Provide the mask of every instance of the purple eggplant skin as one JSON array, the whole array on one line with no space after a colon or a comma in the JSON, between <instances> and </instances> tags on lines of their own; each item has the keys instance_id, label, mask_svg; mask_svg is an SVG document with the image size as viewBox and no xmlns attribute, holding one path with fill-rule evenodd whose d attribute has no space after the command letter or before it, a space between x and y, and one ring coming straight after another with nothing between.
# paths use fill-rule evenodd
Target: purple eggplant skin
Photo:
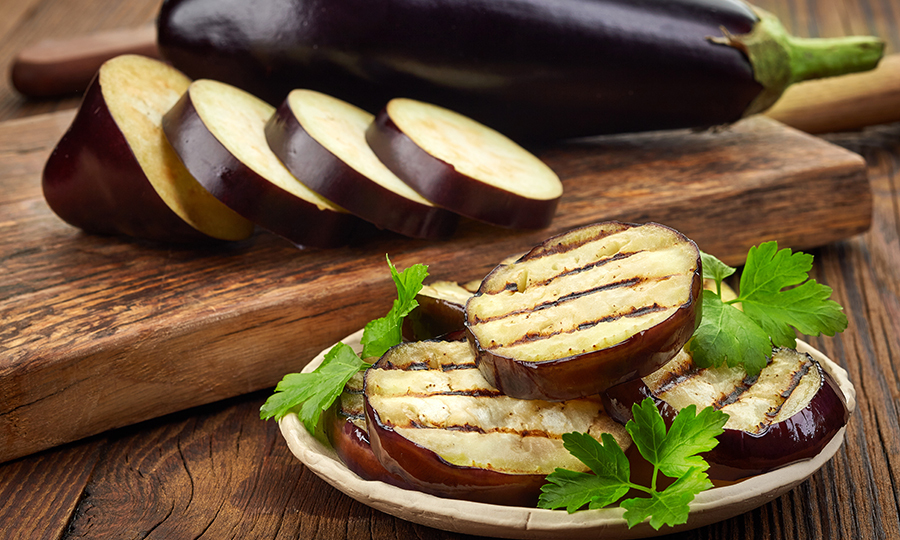
<instances>
[{"instance_id":1,"label":"purple eggplant skin","mask_svg":"<svg viewBox=\"0 0 900 540\"><path fill-rule=\"evenodd\" d=\"M112 117L103 94L99 76L95 76L72 123L47 160L42 175L42 189L47 204L62 220L89 233L104 235L125 235L152 241L177 244L221 243L192 227L171 210L151 185L120 128Z\"/></svg>"},{"instance_id":2,"label":"purple eggplant skin","mask_svg":"<svg viewBox=\"0 0 900 540\"><path fill-rule=\"evenodd\" d=\"M726 429L717 438L719 442L714 449L702 455L711 466L707 473L712 480L733 481L771 471L798 461L812 458L823 449L848 421L849 413L843 393L834 378L817 363L822 382L821 387L806 406L788 419L771 425L767 430L758 435L735 429ZM605 410L615 420L623 424L632 418L631 405L649 397L653 398L663 418L669 425L677 414L676 410L666 402L655 397L641 379L635 379L609 389L601 396Z\"/></svg>"},{"instance_id":3,"label":"purple eggplant skin","mask_svg":"<svg viewBox=\"0 0 900 540\"><path fill-rule=\"evenodd\" d=\"M294 88L311 88L337 97L375 113L391 98L402 96L435 103L473 118L518 141L546 141L596 134L719 125L739 120L762 89L745 54L736 48L715 43L708 38L749 33L760 20L751 8L738 0L359 0L165 0L158 17L158 43L163 57L193 78L211 78L236 85L276 105Z\"/></svg>"},{"instance_id":4,"label":"purple eggplant skin","mask_svg":"<svg viewBox=\"0 0 900 540\"><path fill-rule=\"evenodd\" d=\"M300 247L332 248L346 245L356 234L365 235L368 225L349 213L318 209L315 204L295 196L267 180L233 155L205 125L196 110L188 90L163 118L163 128L167 138L189 171L205 189L239 214Z\"/></svg>"},{"instance_id":5,"label":"purple eggplant skin","mask_svg":"<svg viewBox=\"0 0 900 540\"><path fill-rule=\"evenodd\" d=\"M390 472L380 463L372 450L367 432L356 425L349 419L339 414L335 406L331 406L325 413L326 434L340 460L353 472L365 480L372 480L381 481L405 489L414 489L404 479Z\"/></svg>"}]
</instances>

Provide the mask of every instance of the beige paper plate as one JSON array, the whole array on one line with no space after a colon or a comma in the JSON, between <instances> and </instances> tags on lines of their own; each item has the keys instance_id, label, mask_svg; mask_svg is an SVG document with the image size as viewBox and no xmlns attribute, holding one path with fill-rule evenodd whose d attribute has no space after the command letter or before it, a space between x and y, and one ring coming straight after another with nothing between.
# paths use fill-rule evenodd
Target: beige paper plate
<instances>
[{"instance_id":1,"label":"beige paper plate","mask_svg":"<svg viewBox=\"0 0 900 540\"><path fill-rule=\"evenodd\" d=\"M629 529L622 515L624 511L620 508L580 511L570 515L565 511L493 505L441 498L415 491L405 490L380 482L363 480L342 464L332 449L322 444L308 433L295 414L288 414L278 424L292 452L303 464L328 483L352 498L373 508L406 520L431 527L464 534L523 539L627 539L651 537L704 526L742 514L775 499L802 482L830 460L843 443L844 429L839 432L815 458L760 475L731 486L716 488L700 493L691 504L690 516L687 523L673 528L665 527L656 532L646 521ZM843 369L817 350L798 340L798 350L809 353L835 378L843 393L850 411L855 410L855 390ZM358 351L361 332L357 332L343 341ZM324 351L302 371L309 372L320 364L324 357Z\"/></svg>"}]
</instances>

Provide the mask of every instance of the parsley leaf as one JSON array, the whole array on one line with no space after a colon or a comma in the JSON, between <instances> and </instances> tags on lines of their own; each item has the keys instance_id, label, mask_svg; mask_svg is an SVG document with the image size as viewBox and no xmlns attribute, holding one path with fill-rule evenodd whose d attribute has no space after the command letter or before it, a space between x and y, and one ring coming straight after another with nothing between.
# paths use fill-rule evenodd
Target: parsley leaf
<instances>
[{"instance_id":1,"label":"parsley leaf","mask_svg":"<svg viewBox=\"0 0 900 540\"><path fill-rule=\"evenodd\" d=\"M362 354L362 358L380 357L391 347L400 343L403 318L411 312L418 304L415 298L428 274L427 266L420 264L414 265L399 273L386 255L393 280L398 292L398 298L394 300L392 308L386 316L375 320L366 325L361 341L364 348Z\"/></svg>"},{"instance_id":2,"label":"parsley leaf","mask_svg":"<svg viewBox=\"0 0 900 540\"><path fill-rule=\"evenodd\" d=\"M802 253L792 253L790 249L777 250L777 242L770 242L750 249L740 283L740 296L744 312L758 323L772 338L774 345L794 348L797 344L793 327L804 335L817 335L821 333L831 336L847 327L848 322L839 304L830 299L832 288L808 279L808 273L812 268L813 256Z\"/></svg>"},{"instance_id":3,"label":"parsley leaf","mask_svg":"<svg viewBox=\"0 0 900 540\"><path fill-rule=\"evenodd\" d=\"M349 345L338 343L326 354L322 364L311 373L288 373L277 385L274 394L268 398L261 408L261 419L274 418L279 419L300 404L298 415L310 433L314 433L316 425L324 409L332 404L354 373L367 366Z\"/></svg>"},{"instance_id":4,"label":"parsley leaf","mask_svg":"<svg viewBox=\"0 0 900 540\"><path fill-rule=\"evenodd\" d=\"M611 434L601 434L602 443L583 433L571 433L563 435L564 447L590 469L593 474L558 469L547 476L548 484L543 485L538 507L553 509L565 507L570 514L586 505L590 508L602 508L620 499L633 489L645 492L649 496L626 499L619 504L625 511L624 516L630 528L649 517L651 526L657 530L663 525L673 526L687 521L690 503L696 494L713 486L705 472L708 465L698 453L710 450L717 444L716 436L722 433L728 415L709 407L695 415L696 406L686 407L679 412L668 432L652 398L646 398L643 402L632 406L634 418L626 424L626 428L642 456L654 466L651 487L631 483L629 461ZM657 478L660 473L677 480L664 490L656 490Z\"/></svg>"},{"instance_id":5,"label":"parsley leaf","mask_svg":"<svg viewBox=\"0 0 900 540\"><path fill-rule=\"evenodd\" d=\"M594 474L579 472L558 468L547 477L549 484L543 485L539 505L544 508L558 508L565 507L570 514L587 505L593 509L607 506L618 500L626 494L630 487L630 472L628 459L614 438L608 433L601 434L602 444L586 433L575 432L563 434L564 447L589 467Z\"/></svg>"},{"instance_id":6,"label":"parsley leaf","mask_svg":"<svg viewBox=\"0 0 900 540\"><path fill-rule=\"evenodd\" d=\"M299 407L297 414L309 432L313 433L322 413L336 400L351 377L360 370L370 366L347 345L339 342L326 353L322 364L310 373L294 373L285 375L275 388L275 392L260 408L260 417L264 420L271 418L279 419ZM391 347L400 343L403 318L418 305L415 298L428 274L426 265L416 264L399 273L387 257L393 281L397 287L398 298L386 316L372 321L365 326L361 341L363 345L362 358L379 357Z\"/></svg>"},{"instance_id":7,"label":"parsley leaf","mask_svg":"<svg viewBox=\"0 0 900 540\"><path fill-rule=\"evenodd\" d=\"M708 479L705 473L696 469L690 469L687 474L681 477L662 492L653 491L649 497L641 498L634 498L622 501L621 506L626 510L623 516L626 520L630 528L650 517L650 524L655 530L659 530L665 524L671 526L686 523L690 509L689 504L698 493L712 487L712 483Z\"/></svg>"},{"instance_id":8,"label":"parsley leaf","mask_svg":"<svg viewBox=\"0 0 900 540\"><path fill-rule=\"evenodd\" d=\"M701 322L689 343L689 349L696 364L701 367L717 366L725 363L731 368L742 364L747 373L758 374L767 363L767 357L772 353L772 344L768 334L744 312L732 305L723 303L720 297L714 291L704 290L702 298L702 315Z\"/></svg>"},{"instance_id":9,"label":"parsley leaf","mask_svg":"<svg viewBox=\"0 0 900 540\"><path fill-rule=\"evenodd\" d=\"M742 364L749 375L757 375L765 365L773 345L796 348L796 331L806 335L832 335L845 329L848 321L839 304L829 299L833 289L808 279L813 259L812 255L779 248L774 240L750 249L741 277L738 297L723 303L721 297L721 282L735 271L711 255L701 254L705 278L716 280L716 292L704 291L701 323L688 346L695 363L702 368L725 364L732 367Z\"/></svg>"},{"instance_id":10,"label":"parsley leaf","mask_svg":"<svg viewBox=\"0 0 900 540\"><path fill-rule=\"evenodd\" d=\"M642 456L655 465L663 474L672 478L678 478L693 468L703 471L708 470L708 465L702 457L696 454L708 451L715 447L717 443L715 437L723 432L724 421L722 417L726 415L708 407L696 415L696 405L691 405L682 409L678 414L667 432L664 422L653 400L646 397L643 402L632 407L634 418L626 424L626 428Z\"/></svg>"}]
</instances>

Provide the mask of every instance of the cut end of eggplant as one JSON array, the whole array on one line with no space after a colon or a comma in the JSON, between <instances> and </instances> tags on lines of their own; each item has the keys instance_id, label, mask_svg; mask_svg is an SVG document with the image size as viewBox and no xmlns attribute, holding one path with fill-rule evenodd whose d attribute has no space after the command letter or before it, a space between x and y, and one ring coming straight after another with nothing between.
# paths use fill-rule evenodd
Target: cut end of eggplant
<instances>
[{"instance_id":1,"label":"cut end of eggplant","mask_svg":"<svg viewBox=\"0 0 900 540\"><path fill-rule=\"evenodd\" d=\"M162 132L162 118L188 88L190 81L184 74L157 60L135 55L122 55L103 64L87 92L75 120L48 160L44 170L44 195L52 209L66 221L87 231L127 235L159 241L180 242L195 242L199 240L243 240L252 234L254 225L224 205L203 188L183 165Z\"/></svg>"},{"instance_id":2,"label":"cut end of eggplant","mask_svg":"<svg viewBox=\"0 0 900 540\"><path fill-rule=\"evenodd\" d=\"M711 406L730 415L717 447L704 456L712 466L709 473L712 478L732 480L772 470L816 455L847 422L849 412L841 391L832 377L810 355L791 349L779 348L774 350L767 365L757 377L750 377L741 367L698 368L688 352L683 351L659 370L643 378L609 389L603 400L612 417L623 423L630 419L632 405L649 396L654 398L664 417L671 420L678 411L693 404L698 410Z\"/></svg>"},{"instance_id":3,"label":"cut end of eggplant","mask_svg":"<svg viewBox=\"0 0 900 540\"><path fill-rule=\"evenodd\" d=\"M430 201L470 218L501 226L517 228L542 228L550 224L563 191L559 177L541 160L502 134L459 113L432 104L398 97L390 101L369 128L366 137L374 152L395 174Z\"/></svg>"},{"instance_id":4,"label":"cut end of eggplant","mask_svg":"<svg viewBox=\"0 0 900 540\"><path fill-rule=\"evenodd\" d=\"M224 203L246 218L296 244L305 246L330 247L347 243L357 218L316 193L295 178L271 150L266 140L265 127L275 111L274 107L246 92L230 85L210 80L199 80L192 83L185 94L165 117L163 125L169 140L187 167L203 186Z\"/></svg>"},{"instance_id":5,"label":"cut end of eggplant","mask_svg":"<svg viewBox=\"0 0 900 540\"><path fill-rule=\"evenodd\" d=\"M366 411L373 450L384 465L419 489L436 495L505 504L532 504L536 499L544 477L559 467L584 471L586 467L563 447L561 436L572 431L587 432L599 440L601 433L611 433L624 449L631 442L623 427L606 415L597 397L560 402L515 399L504 395L486 381L475 366L475 359L466 341L428 341L402 344L391 349L365 375Z\"/></svg>"},{"instance_id":6,"label":"cut end of eggplant","mask_svg":"<svg viewBox=\"0 0 900 540\"><path fill-rule=\"evenodd\" d=\"M479 367L486 378L508 395L526 399L566 399L596 394L611 386L651 373L675 356L694 331L699 320L701 280L699 250L695 244L675 230L657 224L635 225L610 222L577 229L546 241L514 263L499 266L485 278L478 293L466 303L468 335L477 349Z\"/></svg>"},{"instance_id":7,"label":"cut end of eggplant","mask_svg":"<svg viewBox=\"0 0 900 540\"><path fill-rule=\"evenodd\" d=\"M273 151L299 180L321 195L378 227L409 236L424 238L443 238L453 233L459 216L435 205L414 191L386 167L373 152L366 142L365 133L375 116L355 106L331 96L309 90L299 89L291 92L266 128L267 140Z\"/></svg>"},{"instance_id":8,"label":"cut end of eggplant","mask_svg":"<svg viewBox=\"0 0 900 540\"><path fill-rule=\"evenodd\" d=\"M99 81L111 115L119 126L147 177L160 196L172 210L193 227L213 237L228 240L238 240L250 236L253 226L215 198L182 166L162 131L162 117L179 99L191 83L188 78L159 61L139 56L121 56L108 61L99 71Z\"/></svg>"}]
</instances>

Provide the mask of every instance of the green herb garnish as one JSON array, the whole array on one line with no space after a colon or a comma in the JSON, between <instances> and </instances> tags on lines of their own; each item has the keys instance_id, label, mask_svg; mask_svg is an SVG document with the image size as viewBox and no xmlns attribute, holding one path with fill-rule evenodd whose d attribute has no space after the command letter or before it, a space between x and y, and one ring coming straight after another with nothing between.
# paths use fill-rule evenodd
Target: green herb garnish
<instances>
[{"instance_id":1,"label":"green herb garnish","mask_svg":"<svg viewBox=\"0 0 900 540\"><path fill-rule=\"evenodd\" d=\"M620 446L609 433L601 434L602 444L589 435L582 433L563 434L564 448L590 468L593 474L557 469L547 477L548 484L543 485L538 507L551 509L566 508L570 514L585 506L592 509L603 508L619 500L631 489L647 493L649 497L637 497L624 500L619 505L626 510L623 515L630 528L650 517L650 525L657 530L663 525L672 526L686 522L690 503L698 493L713 486L706 473L709 466L699 453L711 450L717 443L716 436L722 433L728 415L709 406L696 415L696 406L692 405L680 410L668 432L652 398L647 398L640 404L634 404L632 408L634 418L626 424L626 429L643 457L654 467L650 486L631 483L629 462ZM677 480L663 490L656 489L660 474Z\"/></svg>"},{"instance_id":2,"label":"green herb garnish","mask_svg":"<svg viewBox=\"0 0 900 540\"><path fill-rule=\"evenodd\" d=\"M260 408L260 417L264 420L271 418L280 419L296 408L298 416L309 432L313 433L321 415L337 398L350 378L357 372L370 366L364 359L379 357L391 347L400 343L403 318L418 305L415 298L428 274L426 265L416 264L398 273L390 259L386 257L399 296L386 316L372 321L365 326L361 340L363 350L361 358L345 343L339 343L326 353L323 363L312 372L287 374L277 385L274 392Z\"/></svg>"},{"instance_id":3,"label":"green herb garnish","mask_svg":"<svg viewBox=\"0 0 900 540\"><path fill-rule=\"evenodd\" d=\"M757 375L765 366L773 346L796 348L796 331L812 336L823 334L831 336L847 327L848 321L839 304L830 299L832 289L807 278L812 266L813 256L805 253L794 253L788 248L778 250L777 242L772 241L750 248L740 281L738 298L722 301L721 286L723 280L734 273L735 269L726 265L711 255L702 254L704 279L715 279L716 291L704 290L702 301L702 321L688 345L694 361L699 367L712 367L727 364L730 368L741 364L749 375Z\"/></svg>"}]
</instances>

